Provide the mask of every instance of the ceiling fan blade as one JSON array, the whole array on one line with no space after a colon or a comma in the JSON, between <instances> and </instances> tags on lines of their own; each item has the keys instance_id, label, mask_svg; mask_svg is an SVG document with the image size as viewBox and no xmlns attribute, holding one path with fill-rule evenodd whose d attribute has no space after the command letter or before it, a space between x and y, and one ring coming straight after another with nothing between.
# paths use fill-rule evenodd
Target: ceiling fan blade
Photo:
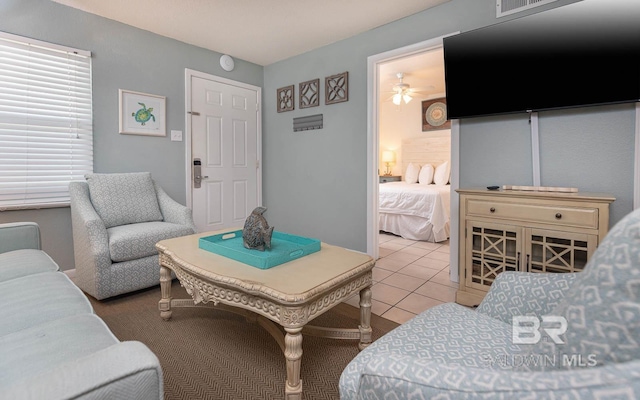
<instances>
[{"instance_id":1,"label":"ceiling fan blade","mask_svg":"<svg viewBox=\"0 0 640 400\"><path fill-rule=\"evenodd\" d=\"M407 89L410 91L413 92L429 92L435 90L435 86L431 85L424 87L419 87Z\"/></svg>"}]
</instances>

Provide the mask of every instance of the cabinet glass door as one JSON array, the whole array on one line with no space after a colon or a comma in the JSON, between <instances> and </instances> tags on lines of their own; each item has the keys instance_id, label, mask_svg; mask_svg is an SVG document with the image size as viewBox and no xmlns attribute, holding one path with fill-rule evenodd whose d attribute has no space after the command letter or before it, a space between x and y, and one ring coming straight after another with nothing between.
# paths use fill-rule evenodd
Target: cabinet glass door
<instances>
[{"instance_id":1,"label":"cabinet glass door","mask_svg":"<svg viewBox=\"0 0 640 400\"><path fill-rule=\"evenodd\" d=\"M597 243L597 235L578 234L574 233L539 229L526 229L526 236L527 240L526 247L526 251L525 270L532 272L541 272L568 273L581 271L585 266L588 260L595 250Z\"/></svg>"},{"instance_id":2,"label":"cabinet glass door","mask_svg":"<svg viewBox=\"0 0 640 400\"><path fill-rule=\"evenodd\" d=\"M491 286L497 275L505 271L519 271L522 229L514 226L499 224L495 224L472 221L468 221L466 228L466 241L467 257L466 286L486 291Z\"/></svg>"}]
</instances>

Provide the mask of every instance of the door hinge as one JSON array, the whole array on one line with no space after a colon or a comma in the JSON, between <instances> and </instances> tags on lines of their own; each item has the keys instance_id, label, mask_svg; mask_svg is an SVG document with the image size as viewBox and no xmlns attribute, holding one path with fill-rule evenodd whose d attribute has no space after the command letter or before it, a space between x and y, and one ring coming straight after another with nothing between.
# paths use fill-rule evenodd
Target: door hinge
<instances>
[{"instance_id":1,"label":"door hinge","mask_svg":"<svg viewBox=\"0 0 640 400\"><path fill-rule=\"evenodd\" d=\"M256 169L259 169L260 167L260 161L258 160L256 160Z\"/></svg>"},{"instance_id":2,"label":"door hinge","mask_svg":"<svg viewBox=\"0 0 640 400\"><path fill-rule=\"evenodd\" d=\"M199 116L200 114L199 112L189 111L187 113L192 115L193 116Z\"/></svg>"}]
</instances>

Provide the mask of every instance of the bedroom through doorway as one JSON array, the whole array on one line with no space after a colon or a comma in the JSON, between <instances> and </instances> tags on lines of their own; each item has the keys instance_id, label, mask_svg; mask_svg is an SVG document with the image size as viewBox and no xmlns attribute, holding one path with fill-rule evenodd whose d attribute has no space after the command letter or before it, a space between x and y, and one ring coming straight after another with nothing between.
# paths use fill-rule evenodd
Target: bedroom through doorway
<instances>
[{"instance_id":1,"label":"bedroom through doorway","mask_svg":"<svg viewBox=\"0 0 640 400\"><path fill-rule=\"evenodd\" d=\"M378 152L380 172L378 191L378 230L410 240L440 243L450 239L450 221L451 123L446 118L446 107L443 46L436 46L428 50L394 59L379 65Z\"/></svg>"},{"instance_id":2,"label":"bedroom through doorway","mask_svg":"<svg viewBox=\"0 0 640 400\"><path fill-rule=\"evenodd\" d=\"M367 209L369 214L368 225L367 252L379 260L390 256L389 246L393 246L394 238L399 242L406 242L441 245L441 253L449 253L450 280L453 285L458 283L457 258L458 245L457 224L458 205L455 191L457 187L458 143L458 121L442 121L441 110L446 112L441 103L445 102L444 65L442 42L444 36L369 57L368 62L369 86L369 137L368 142L369 160ZM413 210L399 212L392 216L392 204L384 203L391 200L382 198L384 192L400 191L403 184L407 185L407 171L412 182L411 189L418 193L423 186L439 187L442 194L432 195L431 208L426 210L418 207L419 201L413 201ZM436 175L439 185L431 183ZM422 171L423 184L419 184ZM432 210L439 210L434 216ZM452 232L451 225L456 227ZM393 273L403 273L399 270Z\"/></svg>"}]
</instances>

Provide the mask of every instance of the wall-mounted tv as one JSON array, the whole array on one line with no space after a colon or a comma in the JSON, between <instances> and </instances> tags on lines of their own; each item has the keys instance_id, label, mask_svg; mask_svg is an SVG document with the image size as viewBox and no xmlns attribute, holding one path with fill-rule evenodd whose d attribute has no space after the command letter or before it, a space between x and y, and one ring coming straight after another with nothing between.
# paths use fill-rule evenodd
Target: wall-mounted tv
<instances>
[{"instance_id":1,"label":"wall-mounted tv","mask_svg":"<svg viewBox=\"0 0 640 400\"><path fill-rule=\"evenodd\" d=\"M445 38L443 42L448 118L460 118L628 102L640 101L640 0L585 0Z\"/></svg>"}]
</instances>

